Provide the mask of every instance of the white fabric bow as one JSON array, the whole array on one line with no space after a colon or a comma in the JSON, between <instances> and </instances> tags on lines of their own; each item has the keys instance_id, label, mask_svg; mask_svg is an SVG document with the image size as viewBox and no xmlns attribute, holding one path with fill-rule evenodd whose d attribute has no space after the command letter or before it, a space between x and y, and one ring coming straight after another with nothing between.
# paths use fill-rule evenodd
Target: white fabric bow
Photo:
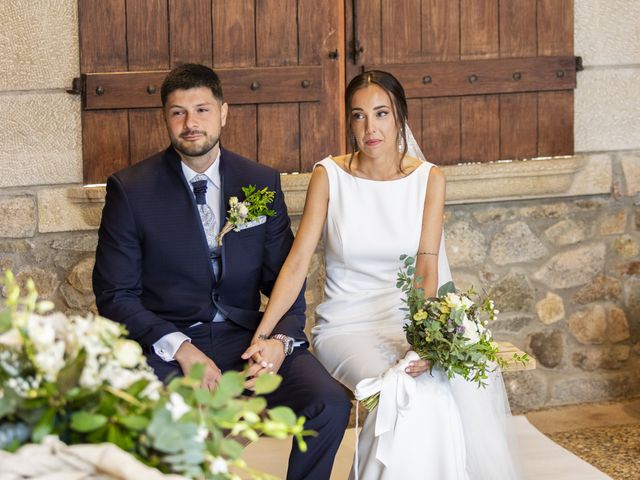
<instances>
[{"instance_id":1,"label":"white fabric bow","mask_svg":"<svg viewBox=\"0 0 640 480\"><path fill-rule=\"evenodd\" d=\"M420 360L419 355L413 351L408 351L404 358L380 376L361 380L355 387L354 395L357 400L362 400L380 392L375 427L375 436L378 440L376 452L376 458L386 466L390 463L393 451L393 444L394 432L398 415L403 410L408 408L416 388L416 380L405 372L410 362Z\"/></svg>"}]
</instances>

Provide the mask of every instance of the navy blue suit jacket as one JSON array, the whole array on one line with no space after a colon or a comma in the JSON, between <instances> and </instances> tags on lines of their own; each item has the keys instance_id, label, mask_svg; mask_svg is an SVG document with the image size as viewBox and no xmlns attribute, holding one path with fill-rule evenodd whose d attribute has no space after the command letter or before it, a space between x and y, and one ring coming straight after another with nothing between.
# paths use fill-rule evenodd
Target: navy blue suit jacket
<instances>
[{"instance_id":1,"label":"navy blue suit jacket","mask_svg":"<svg viewBox=\"0 0 640 480\"><path fill-rule=\"evenodd\" d=\"M114 174L108 179L106 199L101 222L93 279L96 302L100 314L125 325L131 338L137 340L148 353L154 343L169 332L184 331L194 323L211 321L215 305L229 320L250 330L255 330L260 320L260 291L269 297L279 271L290 249L293 239L278 172L221 148L220 166L221 184L221 211L218 217L220 221L226 218L229 196L245 197L240 187L251 185L275 191L274 217L267 217L266 223L237 232L233 231L225 236L221 251L221 273L219 281L215 280L204 233L191 188L182 172L179 155L171 148ZM305 305L303 288L293 306L273 331L304 341Z\"/></svg>"}]
</instances>

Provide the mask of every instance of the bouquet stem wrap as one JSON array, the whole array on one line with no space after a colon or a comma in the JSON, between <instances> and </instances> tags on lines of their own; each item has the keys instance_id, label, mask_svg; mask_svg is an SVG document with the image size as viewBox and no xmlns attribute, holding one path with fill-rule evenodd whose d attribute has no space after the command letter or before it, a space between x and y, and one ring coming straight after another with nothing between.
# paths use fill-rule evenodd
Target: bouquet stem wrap
<instances>
[{"instance_id":1,"label":"bouquet stem wrap","mask_svg":"<svg viewBox=\"0 0 640 480\"><path fill-rule=\"evenodd\" d=\"M398 414L409 407L416 388L416 380L405 372L410 362L420 360L419 354L410 350L397 364L378 377L362 379L356 386L354 393L356 400L360 401L379 393L380 395L376 414L375 435L378 439L378 444L375 457L387 467L392 457L394 432Z\"/></svg>"}]
</instances>

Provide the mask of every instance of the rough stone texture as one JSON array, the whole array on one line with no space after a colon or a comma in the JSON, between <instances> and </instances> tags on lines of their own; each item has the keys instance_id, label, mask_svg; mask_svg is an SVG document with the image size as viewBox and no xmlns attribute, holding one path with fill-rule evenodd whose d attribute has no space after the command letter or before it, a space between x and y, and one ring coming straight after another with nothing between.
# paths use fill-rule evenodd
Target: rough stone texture
<instances>
[{"instance_id":1,"label":"rough stone texture","mask_svg":"<svg viewBox=\"0 0 640 480\"><path fill-rule=\"evenodd\" d=\"M87 208L97 208L100 212L103 206L99 205L89 206L69 201L66 188L51 188L53 189L42 190L38 192L38 200L39 208L38 212L39 220L39 232L58 232L96 229L99 225L99 216L86 215Z\"/></svg>"},{"instance_id":2,"label":"rough stone texture","mask_svg":"<svg viewBox=\"0 0 640 480\"><path fill-rule=\"evenodd\" d=\"M547 400L547 381L541 372L533 371L522 371L518 372L505 372L503 375L511 409L515 413L520 413L539 408L545 404Z\"/></svg>"},{"instance_id":3,"label":"rough stone texture","mask_svg":"<svg viewBox=\"0 0 640 480\"><path fill-rule=\"evenodd\" d=\"M635 226L636 230L640 230L640 207L636 207L635 212Z\"/></svg>"},{"instance_id":4,"label":"rough stone texture","mask_svg":"<svg viewBox=\"0 0 640 480\"><path fill-rule=\"evenodd\" d=\"M606 235L621 234L625 232L627 220L627 212L623 210L615 213L607 212L607 214L600 217L598 221L599 227L599 231L601 235Z\"/></svg>"},{"instance_id":5,"label":"rough stone texture","mask_svg":"<svg viewBox=\"0 0 640 480\"><path fill-rule=\"evenodd\" d=\"M556 218L563 217L568 214L569 208L566 203L555 203L551 204L547 204L530 206L524 207L520 209L520 214L524 217L536 219L543 218Z\"/></svg>"},{"instance_id":6,"label":"rough stone texture","mask_svg":"<svg viewBox=\"0 0 640 480\"><path fill-rule=\"evenodd\" d=\"M67 250L81 252L90 252L95 251L97 244L97 240L98 238L96 233L89 234L84 234L75 236L68 238L56 239L51 242L51 247L56 250Z\"/></svg>"},{"instance_id":7,"label":"rough stone texture","mask_svg":"<svg viewBox=\"0 0 640 480\"><path fill-rule=\"evenodd\" d=\"M541 322L547 325L557 322L563 319L565 315L564 303L562 297L552 292L547 292L546 297L536 303L536 311Z\"/></svg>"},{"instance_id":8,"label":"rough stone texture","mask_svg":"<svg viewBox=\"0 0 640 480\"><path fill-rule=\"evenodd\" d=\"M481 291L482 284L477 276L470 274L462 272L457 272L454 276L455 284L457 288L463 291L467 291L472 287L477 291Z\"/></svg>"},{"instance_id":9,"label":"rough stone texture","mask_svg":"<svg viewBox=\"0 0 640 480\"><path fill-rule=\"evenodd\" d=\"M613 250L620 255L628 258L637 256L640 250L640 248L637 241L633 239L630 235L626 234L615 239L612 246Z\"/></svg>"},{"instance_id":10,"label":"rough stone texture","mask_svg":"<svg viewBox=\"0 0 640 480\"><path fill-rule=\"evenodd\" d=\"M491 243L490 257L497 265L502 265L532 261L544 257L548 255L548 250L534 234L526 223L522 222L516 222L505 227L503 231L495 235Z\"/></svg>"},{"instance_id":11,"label":"rough stone texture","mask_svg":"<svg viewBox=\"0 0 640 480\"><path fill-rule=\"evenodd\" d=\"M597 198L588 198L586 199L577 200L573 203L577 209L584 211L592 211L600 209L604 207L606 203L603 199Z\"/></svg>"},{"instance_id":12,"label":"rough stone texture","mask_svg":"<svg viewBox=\"0 0 640 480\"><path fill-rule=\"evenodd\" d=\"M474 211L473 214L474 219L480 224L486 224L497 223L505 221L514 219L517 215L515 209L509 208L495 207L491 207L482 210Z\"/></svg>"},{"instance_id":13,"label":"rough stone texture","mask_svg":"<svg viewBox=\"0 0 640 480\"><path fill-rule=\"evenodd\" d=\"M0 18L5 34L1 36L0 63L3 67L0 71L0 90L29 90L51 88L68 88L73 77L78 76L79 53L77 6L77 2L73 0L40 0L36 2L29 0L0 1ZM52 53L53 46L57 54Z\"/></svg>"},{"instance_id":14,"label":"rough stone texture","mask_svg":"<svg viewBox=\"0 0 640 480\"><path fill-rule=\"evenodd\" d=\"M68 283L81 293L86 294L92 294L92 273L95 261L94 257L90 257L84 259L73 267L67 278Z\"/></svg>"},{"instance_id":15,"label":"rough stone texture","mask_svg":"<svg viewBox=\"0 0 640 480\"><path fill-rule=\"evenodd\" d=\"M30 196L4 196L0 198L0 237L13 238L32 237L36 229L36 207L34 197Z\"/></svg>"},{"instance_id":16,"label":"rough stone texture","mask_svg":"<svg viewBox=\"0 0 640 480\"><path fill-rule=\"evenodd\" d=\"M601 305L596 304L590 306L571 315L568 323L570 331L579 342L586 344L600 344L604 342L606 338L607 323L605 310Z\"/></svg>"},{"instance_id":17,"label":"rough stone texture","mask_svg":"<svg viewBox=\"0 0 640 480\"><path fill-rule=\"evenodd\" d=\"M446 235L446 246L448 258L452 267L461 267L472 266L480 264L484 261L486 253L486 242L482 233L472 227L469 223L460 221L454 224L445 231Z\"/></svg>"},{"instance_id":18,"label":"rough stone texture","mask_svg":"<svg viewBox=\"0 0 640 480\"><path fill-rule=\"evenodd\" d=\"M497 309L503 312L521 312L531 310L533 306L533 301L535 293L525 274L517 272L511 272L503 278L492 287L489 292L489 297L493 299Z\"/></svg>"},{"instance_id":19,"label":"rough stone texture","mask_svg":"<svg viewBox=\"0 0 640 480\"><path fill-rule=\"evenodd\" d=\"M622 155L621 163L625 179L626 189L625 194L632 196L640 192L640 155L633 153Z\"/></svg>"},{"instance_id":20,"label":"rough stone texture","mask_svg":"<svg viewBox=\"0 0 640 480\"><path fill-rule=\"evenodd\" d=\"M640 95L637 95L638 84L640 84L640 68L634 66L626 68L598 69L585 69L580 76L580 88L575 90L575 152L592 151L629 150L640 147L640 131L637 120L640 109Z\"/></svg>"},{"instance_id":21,"label":"rough stone texture","mask_svg":"<svg viewBox=\"0 0 640 480\"><path fill-rule=\"evenodd\" d=\"M621 292L621 284L619 280L613 277L602 275L600 275L593 278L590 282L575 293L572 298L574 303L585 304L601 300L615 300L620 298Z\"/></svg>"},{"instance_id":22,"label":"rough stone texture","mask_svg":"<svg viewBox=\"0 0 640 480\"><path fill-rule=\"evenodd\" d=\"M576 375L557 382L553 387L551 391L551 399L550 404L560 404L575 403L577 398L584 402L589 402L598 400L604 398L614 398L624 396L630 396L638 392L639 386L637 375L631 372L616 372L614 373L599 373L596 375Z\"/></svg>"},{"instance_id":23,"label":"rough stone texture","mask_svg":"<svg viewBox=\"0 0 640 480\"><path fill-rule=\"evenodd\" d=\"M534 357L540 364L548 368L554 368L560 364L562 360L564 352L564 334L558 330L550 333L539 332L532 335L529 346Z\"/></svg>"},{"instance_id":24,"label":"rough stone texture","mask_svg":"<svg viewBox=\"0 0 640 480\"><path fill-rule=\"evenodd\" d=\"M638 47L640 43L640 31L637 27L640 16L640 4L635 0L591 0L575 2L574 10L575 20L575 35L576 55L582 55L588 65L607 65L636 64L640 63L640 51Z\"/></svg>"},{"instance_id":25,"label":"rough stone texture","mask_svg":"<svg viewBox=\"0 0 640 480\"><path fill-rule=\"evenodd\" d=\"M33 245L29 241L25 240L0 240L0 253L25 253L30 251L33 249Z\"/></svg>"},{"instance_id":26,"label":"rough stone texture","mask_svg":"<svg viewBox=\"0 0 640 480\"><path fill-rule=\"evenodd\" d=\"M41 268L32 266L27 266L19 271L16 275L16 279L21 287L23 288L28 278L32 278L35 284L40 297L44 299L49 299L54 293L60 283L55 273L50 270L45 270Z\"/></svg>"},{"instance_id":27,"label":"rough stone texture","mask_svg":"<svg viewBox=\"0 0 640 480\"><path fill-rule=\"evenodd\" d=\"M610 303L605 305L605 312L607 320L607 339L613 343L617 343L626 340L630 338L630 333L629 324L624 310L613 304Z\"/></svg>"},{"instance_id":28,"label":"rough stone texture","mask_svg":"<svg viewBox=\"0 0 640 480\"><path fill-rule=\"evenodd\" d=\"M567 245L577 243L585 239L586 235L585 229L583 224L572 220L564 220L557 223L545 230L545 234L550 241L559 246Z\"/></svg>"},{"instance_id":29,"label":"rough stone texture","mask_svg":"<svg viewBox=\"0 0 640 480\"><path fill-rule=\"evenodd\" d=\"M60 292L65 301L66 304L70 309L78 311L87 310L91 307L95 299L93 295L83 294L67 283L63 283L60 288Z\"/></svg>"},{"instance_id":30,"label":"rough stone texture","mask_svg":"<svg viewBox=\"0 0 640 480\"><path fill-rule=\"evenodd\" d=\"M50 92L46 93L17 93L10 95L0 95L0 118L3 118L3 134L0 138L0 187L35 185L49 185L65 183L78 183L82 181L82 158L81 149L80 98L63 92Z\"/></svg>"},{"instance_id":31,"label":"rough stone texture","mask_svg":"<svg viewBox=\"0 0 640 480\"><path fill-rule=\"evenodd\" d=\"M625 280L623 287L623 291L624 305L625 305L628 317L635 326L636 328L640 327L640 276L632 276Z\"/></svg>"},{"instance_id":32,"label":"rough stone texture","mask_svg":"<svg viewBox=\"0 0 640 480\"><path fill-rule=\"evenodd\" d=\"M602 272L604 265L606 246L600 242L596 244L588 245L554 255L551 259L546 262L542 268L535 272L534 277L537 280L552 288L567 288L585 284L594 276Z\"/></svg>"},{"instance_id":33,"label":"rough stone texture","mask_svg":"<svg viewBox=\"0 0 640 480\"><path fill-rule=\"evenodd\" d=\"M526 328L533 323L534 319L531 317L525 316L499 315L497 319L489 324L489 327L493 335L502 333L511 334L517 334L522 332Z\"/></svg>"},{"instance_id":34,"label":"rough stone texture","mask_svg":"<svg viewBox=\"0 0 640 480\"><path fill-rule=\"evenodd\" d=\"M640 261L633 261L628 263L622 264L616 264L614 267L615 271L622 275L640 275Z\"/></svg>"},{"instance_id":35,"label":"rough stone texture","mask_svg":"<svg viewBox=\"0 0 640 480\"><path fill-rule=\"evenodd\" d=\"M620 369L629 358L631 350L630 345L617 345L612 347L599 347L586 349L582 351L576 352L572 355L572 360L574 365L579 368L586 371L593 371L600 368L609 369Z\"/></svg>"}]
</instances>

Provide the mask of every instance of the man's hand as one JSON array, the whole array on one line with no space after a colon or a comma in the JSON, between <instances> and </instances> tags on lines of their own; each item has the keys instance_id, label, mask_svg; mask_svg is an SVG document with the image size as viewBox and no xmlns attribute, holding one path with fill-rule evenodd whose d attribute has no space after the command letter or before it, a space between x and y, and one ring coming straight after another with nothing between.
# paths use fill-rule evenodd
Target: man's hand
<instances>
[{"instance_id":1,"label":"man's hand","mask_svg":"<svg viewBox=\"0 0 640 480\"><path fill-rule=\"evenodd\" d=\"M201 387L210 390L214 390L218 381L222 375L221 371L213 361L213 360L206 355L200 350L189 342L184 341L177 351L174 358L179 363L184 375L187 375L194 364L199 363L204 364L204 375L202 380Z\"/></svg>"},{"instance_id":2,"label":"man's hand","mask_svg":"<svg viewBox=\"0 0 640 480\"><path fill-rule=\"evenodd\" d=\"M258 339L248 347L246 351L242 354L242 358L249 361L249 368L246 375L248 379L245 383L245 388L252 390L254 389L256 378L261 374L267 373L272 374L277 373L285 358L284 347L282 341L275 339L268 339L266 340Z\"/></svg>"}]
</instances>

